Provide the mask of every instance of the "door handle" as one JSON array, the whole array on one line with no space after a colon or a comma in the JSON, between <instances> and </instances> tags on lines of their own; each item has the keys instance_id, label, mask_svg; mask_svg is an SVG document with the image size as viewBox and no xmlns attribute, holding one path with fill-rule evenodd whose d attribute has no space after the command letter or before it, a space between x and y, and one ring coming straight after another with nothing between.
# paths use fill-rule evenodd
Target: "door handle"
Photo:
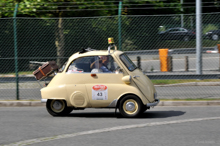
<instances>
[{"instance_id":1,"label":"door handle","mask_svg":"<svg viewBox=\"0 0 220 146\"><path fill-rule=\"evenodd\" d=\"M133 76L133 78L136 78L141 76L135 76L137 75Z\"/></svg>"},{"instance_id":2,"label":"door handle","mask_svg":"<svg viewBox=\"0 0 220 146\"><path fill-rule=\"evenodd\" d=\"M91 77L96 77L98 75L94 74L91 74Z\"/></svg>"}]
</instances>

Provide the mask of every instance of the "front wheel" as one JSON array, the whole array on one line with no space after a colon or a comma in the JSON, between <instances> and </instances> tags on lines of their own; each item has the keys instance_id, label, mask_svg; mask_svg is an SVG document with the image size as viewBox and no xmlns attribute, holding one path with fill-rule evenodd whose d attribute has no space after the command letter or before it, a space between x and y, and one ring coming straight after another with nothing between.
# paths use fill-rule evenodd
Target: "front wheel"
<instances>
[{"instance_id":1,"label":"front wheel","mask_svg":"<svg viewBox=\"0 0 220 146\"><path fill-rule=\"evenodd\" d=\"M131 95L129 95L125 97L120 101L119 106L119 110L122 115L122 116L131 118L133 117L137 117L142 111L142 109L143 105L141 101L138 97Z\"/></svg>"},{"instance_id":2,"label":"front wheel","mask_svg":"<svg viewBox=\"0 0 220 146\"><path fill-rule=\"evenodd\" d=\"M46 106L48 113L49 113L53 116L63 116L69 114L73 109L74 108L67 107L66 102L63 100L48 100L46 104Z\"/></svg>"},{"instance_id":3,"label":"front wheel","mask_svg":"<svg viewBox=\"0 0 220 146\"><path fill-rule=\"evenodd\" d=\"M215 35L212 35L212 40L216 41L219 40L219 36L217 34L213 34Z\"/></svg>"},{"instance_id":4,"label":"front wheel","mask_svg":"<svg viewBox=\"0 0 220 146\"><path fill-rule=\"evenodd\" d=\"M189 41L190 40L189 36L184 36L183 41Z\"/></svg>"}]
</instances>

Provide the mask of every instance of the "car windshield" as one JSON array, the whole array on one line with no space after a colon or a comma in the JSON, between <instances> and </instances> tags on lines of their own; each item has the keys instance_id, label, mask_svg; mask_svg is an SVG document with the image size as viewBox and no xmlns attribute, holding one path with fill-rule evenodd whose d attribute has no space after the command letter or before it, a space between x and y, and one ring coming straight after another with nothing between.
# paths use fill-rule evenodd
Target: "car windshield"
<instances>
[{"instance_id":1,"label":"car windshield","mask_svg":"<svg viewBox=\"0 0 220 146\"><path fill-rule=\"evenodd\" d=\"M124 64L128 69L130 71L132 71L136 69L137 67L136 66L130 59L126 54L122 54L121 56L120 54L120 58Z\"/></svg>"}]
</instances>

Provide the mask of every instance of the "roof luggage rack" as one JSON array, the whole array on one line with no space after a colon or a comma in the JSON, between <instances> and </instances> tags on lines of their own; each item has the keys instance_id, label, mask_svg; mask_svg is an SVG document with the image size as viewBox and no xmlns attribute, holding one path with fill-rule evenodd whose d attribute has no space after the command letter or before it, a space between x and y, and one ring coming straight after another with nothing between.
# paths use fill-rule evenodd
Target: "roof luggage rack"
<instances>
[{"instance_id":1,"label":"roof luggage rack","mask_svg":"<svg viewBox=\"0 0 220 146\"><path fill-rule=\"evenodd\" d=\"M95 51L95 49L91 49L89 46L87 49L82 48L82 49L80 52L79 50L79 54L81 54L92 51Z\"/></svg>"}]
</instances>

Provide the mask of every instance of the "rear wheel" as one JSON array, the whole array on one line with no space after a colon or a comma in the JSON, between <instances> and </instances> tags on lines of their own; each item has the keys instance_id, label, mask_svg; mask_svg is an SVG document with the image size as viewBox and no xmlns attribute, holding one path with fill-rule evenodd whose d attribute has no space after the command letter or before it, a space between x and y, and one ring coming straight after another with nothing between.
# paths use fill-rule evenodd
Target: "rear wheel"
<instances>
[{"instance_id":1,"label":"rear wheel","mask_svg":"<svg viewBox=\"0 0 220 146\"><path fill-rule=\"evenodd\" d=\"M142 109L143 105L141 101L138 97L131 95L127 95L129 96L126 96L120 101L119 106L119 110L122 115L122 116L127 117L137 117L142 111Z\"/></svg>"},{"instance_id":2,"label":"rear wheel","mask_svg":"<svg viewBox=\"0 0 220 146\"><path fill-rule=\"evenodd\" d=\"M69 114L73 109L74 108L68 107L67 108L66 102L63 100L48 100L46 104L46 106L48 113L49 113L53 116L63 116Z\"/></svg>"}]
</instances>

